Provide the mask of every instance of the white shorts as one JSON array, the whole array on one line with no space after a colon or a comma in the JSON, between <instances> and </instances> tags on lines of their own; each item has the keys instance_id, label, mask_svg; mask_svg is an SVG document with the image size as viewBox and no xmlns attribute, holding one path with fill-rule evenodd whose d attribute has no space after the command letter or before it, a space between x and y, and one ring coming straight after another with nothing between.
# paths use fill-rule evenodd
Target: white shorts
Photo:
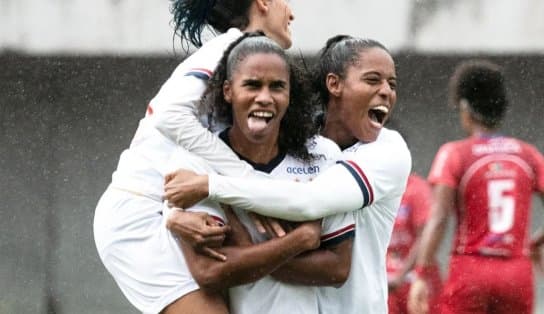
<instances>
[{"instance_id":1,"label":"white shorts","mask_svg":"<svg viewBox=\"0 0 544 314\"><path fill-rule=\"evenodd\" d=\"M158 313L179 298L199 288L189 271L177 240L165 226L166 218L163 212L163 203L157 200L109 187L102 196L96 208L94 220L94 238L101 260L129 301L137 308L144 313Z\"/></svg>"}]
</instances>

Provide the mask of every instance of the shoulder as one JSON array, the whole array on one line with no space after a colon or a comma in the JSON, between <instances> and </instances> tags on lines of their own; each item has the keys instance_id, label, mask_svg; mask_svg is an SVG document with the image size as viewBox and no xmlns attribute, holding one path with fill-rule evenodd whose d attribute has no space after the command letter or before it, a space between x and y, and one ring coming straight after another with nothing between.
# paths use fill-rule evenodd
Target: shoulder
<instances>
[{"instance_id":1,"label":"shoulder","mask_svg":"<svg viewBox=\"0 0 544 314\"><path fill-rule=\"evenodd\" d=\"M308 150L311 154L318 155L322 155L329 159L339 159L341 151L337 144L333 141L327 138L320 135L311 138L307 143Z\"/></svg>"},{"instance_id":2,"label":"shoulder","mask_svg":"<svg viewBox=\"0 0 544 314\"><path fill-rule=\"evenodd\" d=\"M411 165L411 154L409 149L404 139L399 132L385 128L380 131L380 134L375 142L366 145L362 145L362 147L368 146L372 149L376 151L377 158L384 161L385 163L392 162L396 163L404 161L406 164Z\"/></svg>"},{"instance_id":3,"label":"shoulder","mask_svg":"<svg viewBox=\"0 0 544 314\"><path fill-rule=\"evenodd\" d=\"M195 51L183 61L178 66L175 71L176 75L185 75L190 74L196 77L207 80L213 73L224 52L228 47L232 43L243 34L241 31L235 28L231 28L225 33L219 35L209 40L201 47Z\"/></svg>"}]
</instances>

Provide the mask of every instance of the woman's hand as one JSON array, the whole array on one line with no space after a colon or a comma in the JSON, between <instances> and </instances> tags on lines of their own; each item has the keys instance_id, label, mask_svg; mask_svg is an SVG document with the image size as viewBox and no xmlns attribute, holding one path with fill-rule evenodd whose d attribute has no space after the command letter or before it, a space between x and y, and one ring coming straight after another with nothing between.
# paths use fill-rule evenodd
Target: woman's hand
<instances>
[{"instance_id":1,"label":"woman's hand","mask_svg":"<svg viewBox=\"0 0 544 314\"><path fill-rule=\"evenodd\" d=\"M411 285L407 301L408 311L411 314L429 314L429 296L430 294L427 282L423 279L417 278Z\"/></svg>"},{"instance_id":2,"label":"woman's hand","mask_svg":"<svg viewBox=\"0 0 544 314\"><path fill-rule=\"evenodd\" d=\"M168 214L166 225L169 230L180 237L189 244L197 251L203 254L221 261L225 260L226 256L214 249L222 246L227 233L231 228L226 225L221 225L209 215L207 213L193 212L185 212L178 209L174 209Z\"/></svg>"},{"instance_id":3,"label":"woman's hand","mask_svg":"<svg viewBox=\"0 0 544 314\"><path fill-rule=\"evenodd\" d=\"M321 230L322 228L321 219L317 219L319 220L308 221L300 223L300 224L290 232L298 232L302 234L299 238L299 241L303 241L307 246L307 250L311 250L316 249L320 246L321 242Z\"/></svg>"},{"instance_id":4,"label":"woman's hand","mask_svg":"<svg viewBox=\"0 0 544 314\"><path fill-rule=\"evenodd\" d=\"M164 189L165 193L163 198L168 201L169 205L173 207L184 208L188 208L202 200L208 196L208 175L198 175L194 172L182 169L180 169L172 173L166 175Z\"/></svg>"},{"instance_id":5,"label":"woman's hand","mask_svg":"<svg viewBox=\"0 0 544 314\"><path fill-rule=\"evenodd\" d=\"M260 215L252 212L248 212L248 215L252 221L256 228L259 233L263 234L267 234L271 237L281 237L291 230L286 223L282 225L282 221L278 219Z\"/></svg>"},{"instance_id":6,"label":"woman's hand","mask_svg":"<svg viewBox=\"0 0 544 314\"><path fill-rule=\"evenodd\" d=\"M229 224L231 228L227 238L227 245L234 246L248 246L254 244L249 233L243 224L242 224L237 216L230 206L226 205L222 205L223 211L224 211Z\"/></svg>"}]
</instances>

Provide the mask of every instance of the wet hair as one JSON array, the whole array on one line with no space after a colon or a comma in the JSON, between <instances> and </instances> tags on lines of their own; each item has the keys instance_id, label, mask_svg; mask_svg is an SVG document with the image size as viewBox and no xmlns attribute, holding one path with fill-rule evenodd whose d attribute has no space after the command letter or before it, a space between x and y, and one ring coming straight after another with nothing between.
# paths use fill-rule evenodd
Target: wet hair
<instances>
[{"instance_id":1,"label":"wet hair","mask_svg":"<svg viewBox=\"0 0 544 314\"><path fill-rule=\"evenodd\" d=\"M501 68L497 65L487 60L470 60L459 63L449 81L449 101L451 105L457 106L465 100L471 113L471 117L487 128L494 128L498 127L502 120L508 105L506 90L505 81Z\"/></svg>"},{"instance_id":2,"label":"wet hair","mask_svg":"<svg viewBox=\"0 0 544 314\"><path fill-rule=\"evenodd\" d=\"M174 24L175 34L181 37L182 41L185 40L198 47L202 46L201 34L206 26L211 26L216 32L223 33L232 27L243 29L249 25L249 9L254 0L171 0L171 5L170 10L173 15L172 23Z\"/></svg>"},{"instance_id":3,"label":"wet hair","mask_svg":"<svg viewBox=\"0 0 544 314\"><path fill-rule=\"evenodd\" d=\"M215 122L232 125L232 105L225 100L223 92L224 81L232 79L232 75L246 58L253 55L262 53L267 54L274 54L281 57L285 62L289 70L289 79L290 87L288 108L280 124L278 143L280 151L290 155L303 161L309 161L316 157L310 154L306 145L318 132L317 126L313 123L314 103L310 97L311 93L308 82L308 76L305 70L293 61L279 45L265 36L262 32L256 33L247 33L238 40L231 44L224 54L217 68L209 82L208 87L202 99L203 107L208 107Z\"/></svg>"},{"instance_id":4,"label":"wet hair","mask_svg":"<svg viewBox=\"0 0 544 314\"><path fill-rule=\"evenodd\" d=\"M326 108L329 98L329 92L326 83L326 78L329 73L337 74L340 78L344 78L348 68L358 62L360 53L365 50L372 48L379 48L389 53L388 49L378 41L371 39L356 38L348 35L337 35L328 39L324 47L319 51L316 67L312 73L314 73L313 82L313 87L317 94L317 101L321 104L322 108Z\"/></svg>"}]
</instances>

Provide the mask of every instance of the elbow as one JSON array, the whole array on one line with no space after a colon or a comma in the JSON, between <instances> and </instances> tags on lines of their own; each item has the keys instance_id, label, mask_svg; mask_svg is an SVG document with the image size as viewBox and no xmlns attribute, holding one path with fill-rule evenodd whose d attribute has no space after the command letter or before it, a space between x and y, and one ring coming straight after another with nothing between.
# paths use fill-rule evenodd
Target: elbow
<instances>
[{"instance_id":1,"label":"elbow","mask_svg":"<svg viewBox=\"0 0 544 314\"><path fill-rule=\"evenodd\" d=\"M309 199L301 199L299 203L293 204L289 210L289 212L293 214L293 217L289 218L289 220L298 221L303 221L314 220L319 219L324 217L324 215L321 215L322 210L320 209L318 204L313 204L313 201Z\"/></svg>"},{"instance_id":2,"label":"elbow","mask_svg":"<svg viewBox=\"0 0 544 314\"><path fill-rule=\"evenodd\" d=\"M337 270L333 276L333 281L332 279L331 285L335 287L336 288L340 288L347 280L349 276L350 272L350 265L346 266L348 267L338 267Z\"/></svg>"},{"instance_id":3,"label":"elbow","mask_svg":"<svg viewBox=\"0 0 544 314\"><path fill-rule=\"evenodd\" d=\"M214 292L220 291L225 288L223 285L224 280L221 277L221 273L218 268L219 267L202 267L192 273L193 277L201 289L205 291Z\"/></svg>"}]
</instances>

